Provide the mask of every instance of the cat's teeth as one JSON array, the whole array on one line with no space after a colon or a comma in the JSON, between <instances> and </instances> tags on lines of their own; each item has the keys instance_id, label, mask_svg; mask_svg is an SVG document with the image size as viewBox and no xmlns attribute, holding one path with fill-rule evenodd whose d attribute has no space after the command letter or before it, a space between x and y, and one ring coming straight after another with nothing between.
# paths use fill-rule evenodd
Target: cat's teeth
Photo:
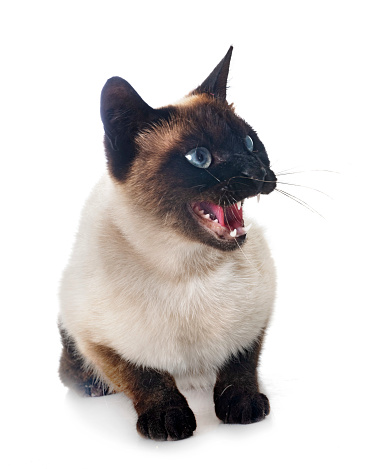
<instances>
[{"instance_id":1,"label":"cat's teeth","mask_svg":"<svg viewBox=\"0 0 367 469\"><path fill-rule=\"evenodd\" d=\"M219 223L218 219L214 219L213 221L217 223Z\"/></svg>"},{"instance_id":2,"label":"cat's teeth","mask_svg":"<svg viewBox=\"0 0 367 469\"><path fill-rule=\"evenodd\" d=\"M258 194L257 197L257 201L259 204L260 200L260 194Z\"/></svg>"},{"instance_id":3,"label":"cat's teeth","mask_svg":"<svg viewBox=\"0 0 367 469\"><path fill-rule=\"evenodd\" d=\"M199 210L199 213L202 215L204 215L205 211L204 213L204 210Z\"/></svg>"},{"instance_id":4,"label":"cat's teeth","mask_svg":"<svg viewBox=\"0 0 367 469\"><path fill-rule=\"evenodd\" d=\"M236 202L238 203L236 204L239 211L241 208L241 201L238 201L240 202Z\"/></svg>"},{"instance_id":5,"label":"cat's teeth","mask_svg":"<svg viewBox=\"0 0 367 469\"><path fill-rule=\"evenodd\" d=\"M204 218L209 219L210 219L210 215L209 214L205 214L204 217Z\"/></svg>"},{"instance_id":6,"label":"cat's teeth","mask_svg":"<svg viewBox=\"0 0 367 469\"><path fill-rule=\"evenodd\" d=\"M237 231L235 228L234 230L230 232L230 236L232 237L236 237L237 233Z\"/></svg>"}]
</instances>

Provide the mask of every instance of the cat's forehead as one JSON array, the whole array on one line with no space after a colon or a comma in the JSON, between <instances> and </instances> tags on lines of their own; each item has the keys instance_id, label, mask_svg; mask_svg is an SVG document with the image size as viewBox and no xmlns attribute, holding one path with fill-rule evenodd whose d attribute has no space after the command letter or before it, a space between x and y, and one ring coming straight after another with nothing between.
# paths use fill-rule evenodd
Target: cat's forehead
<instances>
[{"instance_id":1,"label":"cat's forehead","mask_svg":"<svg viewBox=\"0 0 367 469\"><path fill-rule=\"evenodd\" d=\"M202 106L206 104L212 104L214 103L213 99L209 95L202 93L198 94L190 94L182 98L175 103L174 106L185 108L189 108L194 109L198 107Z\"/></svg>"},{"instance_id":2,"label":"cat's forehead","mask_svg":"<svg viewBox=\"0 0 367 469\"><path fill-rule=\"evenodd\" d=\"M174 107L174 113L178 119L186 120L199 128L200 130L210 132L214 135L226 134L228 138L230 134L237 135L246 135L251 128L246 122L235 113L235 109L233 104L228 104L227 101L216 100L213 96L206 94L193 95L189 95L177 103Z\"/></svg>"},{"instance_id":3,"label":"cat's forehead","mask_svg":"<svg viewBox=\"0 0 367 469\"><path fill-rule=\"evenodd\" d=\"M215 115L219 115L224 118L228 117L232 117L231 114L234 114L234 108L233 104L229 104L225 101L219 101L209 94L191 94L183 98L173 105L173 107L176 111L178 115L183 115L192 114L190 115L201 117L202 113L206 112L209 117L210 114Z\"/></svg>"},{"instance_id":4,"label":"cat's forehead","mask_svg":"<svg viewBox=\"0 0 367 469\"><path fill-rule=\"evenodd\" d=\"M189 96L174 105L169 106L169 118L163 118L138 134L136 141L141 149L148 150L154 149L158 159L159 155L164 156L165 151L177 146L185 145L187 141L193 139L194 146L200 143L199 139L210 134L212 137L219 133L219 124L222 128L221 133L227 133L230 129L223 115L226 111L221 106L215 107L214 103L205 97L197 96Z\"/></svg>"},{"instance_id":5,"label":"cat's forehead","mask_svg":"<svg viewBox=\"0 0 367 469\"><path fill-rule=\"evenodd\" d=\"M143 140L151 146L153 134L158 144L163 145L168 148L176 144L187 145L193 147L211 143L214 147L220 145L231 145L234 140L243 138L246 135L250 128L247 123L235 114L233 105L220 101L209 95L205 94L200 94L196 95L188 95L177 103L173 105L169 106L169 118L161 121L153 126L147 133L143 132Z\"/></svg>"}]
</instances>

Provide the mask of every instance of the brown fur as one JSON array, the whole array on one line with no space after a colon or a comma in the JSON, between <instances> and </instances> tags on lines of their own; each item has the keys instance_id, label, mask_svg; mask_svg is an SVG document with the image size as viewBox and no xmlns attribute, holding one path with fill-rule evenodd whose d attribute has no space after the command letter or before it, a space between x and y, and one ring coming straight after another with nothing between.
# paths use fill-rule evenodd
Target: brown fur
<instances>
[{"instance_id":1,"label":"brown fur","mask_svg":"<svg viewBox=\"0 0 367 469\"><path fill-rule=\"evenodd\" d=\"M253 157L255 163L247 163L243 155L243 140L238 136L247 134L252 129L244 121L235 115L231 106L225 101L218 100L208 94L190 96L179 105L170 107L170 121L163 119L152 124L139 132L135 139L135 150L136 156L123 180L116 180L130 188L136 199L136 206L144 205L157 215L178 234L194 241L200 240L220 249L237 249L238 245L244 243L244 238L230 244L213 239L211 235L202 232L193 218L187 214L187 201L210 201L217 204L229 193L231 197L230 201L239 200L258 194L258 181L263 179L263 166ZM185 160L184 156L189 148L194 148L198 146L210 148L216 164L207 171L199 171ZM265 182L262 189L263 194L275 187L273 172L268 169L271 182ZM251 178L234 179L233 174L237 174L241 165ZM259 139L258 144L260 159L262 145ZM266 152L262 156L266 165ZM229 155L233 161L226 162ZM255 133L253 139L257 138Z\"/></svg>"},{"instance_id":2,"label":"brown fur","mask_svg":"<svg viewBox=\"0 0 367 469\"><path fill-rule=\"evenodd\" d=\"M265 395L259 392L257 373L257 369L264 333L263 333L255 343L252 349L248 351L244 351L233 357L226 363L218 373L214 391L215 410L218 417L225 423L238 423L245 424L257 422L265 418L270 413L270 407L268 399Z\"/></svg>"},{"instance_id":3,"label":"brown fur","mask_svg":"<svg viewBox=\"0 0 367 469\"><path fill-rule=\"evenodd\" d=\"M205 201L224 206L261 193L267 194L275 188L276 177L269 167L270 163L264 146L254 131L245 121L235 114L233 106L226 102L226 84L232 48L230 48L225 57L202 84L178 104L155 109L151 108L126 81L118 77L113 77L106 82L101 94L101 114L105 130L105 148L110 175L118 183L128 186L127 191L134 195L137 207L144 205L164 221L165 225L184 237L194 241L199 241L225 251L237 249L245 240L245 235L230 242L216 238L202 230L188 209L188 203ZM206 147L214 159L209 170L198 170L185 159L187 152L198 147ZM248 135L254 141L254 151L246 151L245 140Z\"/></svg>"},{"instance_id":4,"label":"brown fur","mask_svg":"<svg viewBox=\"0 0 367 469\"><path fill-rule=\"evenodd\" d=\"M264 324L269 304L260 305L260 317L252 320L254 328L250 336L246 324L241 335L236 335L236 322L240 307L247 307L245 299L237 288L233 288L234 298L239 298L228 315L230 328L228 335L218 319L218 310L232 301L232 297L219 304L208 324L200 321L210 307L210 289L201 283L208 280L212 289L232 290L229 281L222 285L221 278L226 278L232 263L231 280L240 282L244 272L242 265L233 258L229 264L223 252L236 250L246 239L245 231L233 240L228 232L204 230L194 212L198 203L207 202L225 208L259 193L267 194L275 188L276 180L264 147L251 127L234 113L234 107L226 102L226 85L232 48L204 82L177 105L156 109L149 107L125 80L115 76L106 82L101 95L101 115L105 131L105 148L110 176L114 184L108 179L109 217L97 217L97 222L87 226L91 239L87 235L83 256L77 255L64 288L65 302L63 327L71 328L74 339L61 328L63 350L60 365L60 377L65 384L89 395L102 395L111 392L123 392L131 399L138 414L137 429L142 435L154 439L182 439L192 435L196 427L195 418L184 397L179 391L172 375L162 369L169 369L177 379L212 374L219 368L214 393L216 415L226 423L251 423L262 419L270 412L267 398L259 392L256 369L261 346L262 336L251 348L228 358L234 351L250 346ZM145 312L145 303L138 301L142 283L148 293L160 282L161 290L154 313L175 313L165 297L175 282L186 281L188 287L199 301L186 302L185 310L173 302L184 316L180 321L165 322L166 334L159 337L153 353L144 339L145 323L139 323L139 329L135 336L129 333L141 308ZM84 303L93 274L84 257L95 252L95 263L103 274L99 278L102 289L96 290L103 300L104 291L120 300L116 303L100 301L99 296ZM205 147L210 155L210 166L197 167L185 157L199 147ZM69 300L80 277L80 261L87 274L78 286L83 306L80 311L83 327L76 320L79 304ZM120 313L131 298L132 309L127 308L125 316L126 328L119 329ZM197 315L196 328L186 320L186 311L196 311ZM200 288L192 288L195 275L200 277ZM162 352L168 334L173 342ZM164 253L172 237L171 256ZM245 144L249 137L254 142L254 149ZM209 281L216 268L218 281ZM162 323L155 322L155 329L158 336ZM249 309L248 317L252 318L258 311ZM183 362L174 363L176 351L182 345L176 356ZM99 224L104 230L95 232L93 228ZM149 357L140 358L140 352L145 352ZM105 279L112 284L110 292ZM273 282L269 280L268 285L271 292ZM226 274L221 273L221 262ZM99 304L94 315L94 304ZM193 251L201 253L196 258ZM167 268L172 257L171 269Z\"/></svg>"},{"instance_id":5,"label":"brown fur","mask_svg":"<svg viewBox=\"0 0 367 469\"><path fill-rule=\"evenodd\" d=\"M89 343L88 355L98 367L102 380L93 375L85 366L84 361L78 351L74 342L65 332L61 330L62 341L64 345L59 370L61 380L68 386L86 395L99 396L122 391L131 399L138 414L137 430L144 436L154 439L180 439L191 436L196 427L195 418L182 394L178 391L174 379L169 373L151 369L139 367L129 363L109 347L99 344ZM259 392L257 369L263 338L263 333L251 349L232 357L218 372L214 392L215 411L219 419L226 423L253 423L262 420L270 411L269 401L265 395Z\"/></svg>"},{"instance_id":6,"label":"brown fur","mask_svg":"<svg viewBox=\"0 0 367 469\"><path fill-rule=\"evenodd\" d=\"M90 343L88 353L96 365L115 391L124 393L131 398L138 415L137 429L142 435L155 439L181 439L191 436L196 427L195 418L184 397L178 390L172 376L168 373L146 368L139 367L129 363L125 360L112 349L104 345Z\"/></svg>"},{"instance_id":7,"label":"brown fur","mask_svg":"<svg viewBox=\"0 0 367 469\"><path fill-rule=\"evenodd\" d=\"M73 339L60 329L63 345L63 349L60 361L59 374L62 382L82 395L95 396L100 396L122 391L131 399L138 414L137 429L142 435L149 438L162 440L187 438L192 435L196 427L195 418L184 396L178 391L174 379L169 373L136 366L129 363L109 347L99 344L89 343L88 356L97 366L99 373L99 378L89 370L79 352Z\"/></svg>"},{"instance_id":8,"label":"brown fur","mask_svg":"<svg viewBox=\"0 0 367 469\"><path fill-rule=\"evenodd\" d=\"M60 328L60 332L63 346L59 369L59 375L62 382L67 386L73 389L80 394L95 397L109 394L108 386L104 385L85 365L84 360L77 347L74 341L64 330Z\"/></svg>"}]
</instances>

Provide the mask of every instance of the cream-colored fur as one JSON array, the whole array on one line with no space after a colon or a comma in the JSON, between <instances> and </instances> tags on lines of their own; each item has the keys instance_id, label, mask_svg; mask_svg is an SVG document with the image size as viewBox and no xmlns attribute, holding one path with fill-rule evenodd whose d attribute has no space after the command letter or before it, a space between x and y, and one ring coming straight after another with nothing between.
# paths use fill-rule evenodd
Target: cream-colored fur
<instances>
[{"instance_id":1,"label":"cream-colored fur","mask_svg":"<svg viewBox=\"0 0 367 469\"><path fill-rule=\"evenodd\" d=\"M179 387L213 385L215 372L232 353L252 345L268 322L273 306L275 287L275 278L273 262L260 228L254 223L242 250L224 252L188 239L166 227L147 207L137 205L124 184L117 184L106 174L95 188L85 206L70 262L64 273L60 294L61 307L60 322L75 340L80 351L88 358L88 343L92 341L111 347L132 363L168 371L174 376Z\"/></svg>"}]
</instances>

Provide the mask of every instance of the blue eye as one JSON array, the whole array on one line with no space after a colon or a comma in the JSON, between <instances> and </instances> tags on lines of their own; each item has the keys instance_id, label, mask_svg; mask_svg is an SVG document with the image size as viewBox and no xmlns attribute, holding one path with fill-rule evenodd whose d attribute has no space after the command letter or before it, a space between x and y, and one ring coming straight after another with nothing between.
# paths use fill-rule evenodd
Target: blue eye
<instances>
[{"instance_id":1,"label":"blue eye","mask_svg":"<svg viewBox=\"0 0 367 469\"><path fill-rule=\"evenodd\" d=\"M249 135L247 135L245 139L245 144L247 149L251 152L253 151L253 146L254 148L253 141Z\"/></svg>"},{"instance_id":2,"label":"blue eye","mask_svg":"<svg viewBox=\"0 0 367 469\"><path fill-rule=\"evenodd\" d=\"M199 147L192 150L188 153L185 156L188 161L193 165L199 168L203 168L204 169L209 167L212 161L212 157L209 151L209 150L204 147Z\"/></svg>"}]
</instances>

